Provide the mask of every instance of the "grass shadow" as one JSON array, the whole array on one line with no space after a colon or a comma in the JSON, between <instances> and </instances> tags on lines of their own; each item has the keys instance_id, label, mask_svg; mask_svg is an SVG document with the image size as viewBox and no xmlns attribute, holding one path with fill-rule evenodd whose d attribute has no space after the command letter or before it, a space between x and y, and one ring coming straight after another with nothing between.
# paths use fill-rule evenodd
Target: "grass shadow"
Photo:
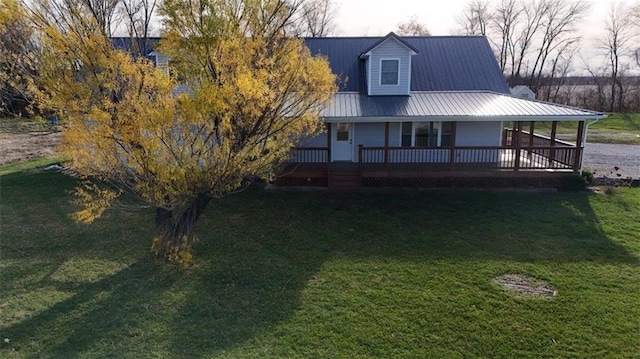
<instances>
[{"instance_id":1,"label":"grass shadow","mask_svg":"<svg viewBox=\"0 0 640 359\"><path fill-rule=\"evenodd\" d=\"M131 215L111 213L91 227L79 227L66 217L61 190L71 188L74 180L55 174L21 175L3 177L2 211L15 211L7 229L16 235L16 250L2 254L3 272L11 287L1 298L9 307L22 305L13 301L28 292L57 293L56 299L30 298L44 301L24 317L0 328L0 335L11 339L11 343L2 345L0 352L14 350L24 356L68 357L83 356L198 358L220 354L258 338L295 314L302 302L302 293L322 266L334 259L358 260L376 258L413 262L456 259L468 261L509 261L517 263L576 263L585 262L638 265L638 258L626 248L608 238L591 206L588 193L518 193L431 191L388 191L343 193L265 191L257 188L214 202L199 221L196 265L188 272L178 272L156 265L148 253L151 218L148 212ZM55 236L46 225L27 227L33 220L33 212L42 214L45 208L54 208L43 219L56 227ZM84 273L102 265L107 268L92 277ZM42 206L24 205L24 197Z\"/></svg>"},{"instance_id":2,"label":"grass shadow","mask_svg":"<svg viewBox=\"0 0 640 359\"><path fill-rule=\"evenodd\" d=\"M242 207L248 217L245 224L252 223L253 231L279 233L272 238L271 248L306 248L321 253L342 254L353 257L382 256L396 256L420 259L461 258L530 262L547 261L559 263L589 261L608 263L633 263L638 260L627 249L608 239L591 207L588 193L550 193L439 191L385 191L365 193L264 193L249 199ZM270 223L268 228L259 228L261 222ZM282 242L288 238L296 238L296 241Z\"/></svg>"}]
</instances>

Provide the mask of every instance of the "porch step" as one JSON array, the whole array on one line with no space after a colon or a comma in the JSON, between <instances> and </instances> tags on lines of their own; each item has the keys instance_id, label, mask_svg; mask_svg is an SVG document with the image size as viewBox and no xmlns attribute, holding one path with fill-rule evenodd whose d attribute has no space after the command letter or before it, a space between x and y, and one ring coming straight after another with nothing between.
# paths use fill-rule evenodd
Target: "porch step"
<instances>
[{"instance_id":1,"label":"porch step","mask_svg":"<svg viewBox=\"0 0 640 359\"><path fill-rule=\"evenodd\" d=\"M341 189L360 188L360 183L359 177L357 171L331 171L329 174L329 187L332 189Z\"/></svg>"}]
</instances>

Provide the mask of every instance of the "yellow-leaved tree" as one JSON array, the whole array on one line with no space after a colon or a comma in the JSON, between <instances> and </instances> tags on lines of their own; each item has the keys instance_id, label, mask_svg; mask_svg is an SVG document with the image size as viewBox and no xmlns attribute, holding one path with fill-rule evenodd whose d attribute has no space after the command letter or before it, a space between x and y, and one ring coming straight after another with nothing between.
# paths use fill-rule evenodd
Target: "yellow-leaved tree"
<instances>
[{"instance_id":1,"label":"yellow-leaved tree","mask_svg":"<svg viewBox=\"0 0 640 359\"><path fill-rule=\"evenodd\" d=\"M31 78L37 74L38 56L38 47L32 36L32 29L27 20L24 11L17 0L0 0L0 115L20 115L28 112L27 110L32 104L27 90L32 83Z\"/></svg>"},{"instance_id":2,"label":"yellow-leaved tree","mask_svg":"<svg viewBox=\"0 0 640 359\"><path fill-rule=\"evenodd\" d=\"M165 0L160 11L164 19L163 40L159 51L171 59L168 71L155 68L147 59L136 59L123 51L116 50L98 25L87 13L80 0L45 0L30 6L28 12L40 35L43 46L39 82L39 100L57 111L65 122L61 151L68 160L67 166L85 180L76 190L76 199L84 208L76 214L79 220L93 221L122 194L132 194L156 209L156 235L152 247L159 259L186 264L190 261L196 221L211 201L237 191L245 181L255 178L272 179L294 145L302 137L314 135L321 130L319 111L337 88L326 59L312 56L301 40L286 36L302 4L288 0ZM172 94L179 83L188 89L180 95Z\"/></svg>"}]
</instances>

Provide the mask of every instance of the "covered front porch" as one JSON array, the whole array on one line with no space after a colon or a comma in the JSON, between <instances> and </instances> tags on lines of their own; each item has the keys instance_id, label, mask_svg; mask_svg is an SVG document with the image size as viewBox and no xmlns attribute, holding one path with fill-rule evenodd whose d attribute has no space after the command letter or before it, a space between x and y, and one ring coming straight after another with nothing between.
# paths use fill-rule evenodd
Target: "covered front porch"
<instances>
[{"instance_id":1,"label":"covered front porch","mask_svg":"<svg viewBox=\"0 0 640 359\"><path fill-rule=\"evenodd\" d=\"M282 179L292 182L299 178L305 184L317 184L331 187L346 186L354 187L376 183L402 182L401 179L423 179L426 185L430 184L429 179L494 178L513 178L514 182L547 177L559 178L581 170L584 145L589 124L607 116L602 113L548 103L526 100L488 91L412 92L410 96L369 96L358 93L337 93L330 106L322 110L321 115L326 124L326 131L320 135L301 142L299 147L294 148L284 169ZM559 122L577 123L574 143L556 138Z\"/></svg>"},{"instance_id":2,"label":"covered front porch","mask_svg":"<svg viewBox=\"0 0 640 359\"><path fill-rule=\"evenodd\" d=\"M499 146L456 146L458 122L450 122L451 140L448 146L433 147L395 146L390 145L390 122L384 122L384 144L380 146L368 146L353 143L353 135L335 134L350 127L339 123L327 124L326 135L326 146L306 147L297 147L292 150L290 159L282 172L281 183L338 187L356 187L371 185L415 184L436 185L440 183L465 183L473 179L495 179L497 184L509 179L523 184L557 180L569 174L580 171L585 133L585 121L578 121L575 143L564 141L557 138L558 120L542 124L549 134L536 133L536 121L516 121L504 123ZM338 138L350 139L352 151L351 160L338 160L332 153Z\"/></svg>"}]
</instances>

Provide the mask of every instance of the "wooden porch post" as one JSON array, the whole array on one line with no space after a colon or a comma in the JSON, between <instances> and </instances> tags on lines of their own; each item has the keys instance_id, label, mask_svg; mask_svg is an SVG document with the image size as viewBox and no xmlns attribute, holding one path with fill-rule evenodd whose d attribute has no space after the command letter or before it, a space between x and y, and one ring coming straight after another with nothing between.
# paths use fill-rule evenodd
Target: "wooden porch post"
<instances>
[{"instance_id":1,"label":"wooden porch post","mask_svg":"<svg viewBox=\"0 0 640 359\"><path fill-rule=\"evenodd\" d=\"M535 123L534 121L530 121L529 136L529 146L530 148L533 147L534 143L534 137Z\"/></svg>"},{"instance_id":2,"label":"wooden porch post","mask_svg":"<svg viewBox=\"0 0 640 359\"><path fill-rule=\"evenodd\" d=\"M453 123L452 121L451 137L450 158L450 162L449 160L450 165L450 169L453 170L453 167L455 163L456 147L457 126L457 122L455 120Z\"/></svg>"},{"instance_id":3,"label":"wooden porch post","mask_svg":"<svg viewBox=\"0 0 640 359\"><path fill-rule=\"evenodd\" d=\"M533 156L532 149L534 145L534 137L535 125L535 121L530 121L529 128L528 154L527 155L528 158L531 162Z\"/></svg>"},{"instance_id":4,"label":"wooden porch post","mask_svg":"<svg viewBox=\"0 0 640 359\"><path fill-rule=\"evenodd\" d=\"M517 121L513 121L511 124L511 129L512 127L511 133L511 137L509 141L509 144L511 148L515 148L516 143L517 127Z\"/></svg>"},{"instance_id":5,"label":"wooden porch post","mask_svg":"<svg viewBox=\"0 0 640 359\"><path fill-rule=\"evenodd\" d=\"M385 133L384 148L384 158L385 168L388 162L389 148L389 122L385 122L385 126L384 129Z\"/></svg>"},{"instance_id":6,"label":"wooden porch post","mask_svg":"<svg viewBox=\"0 0 640 359\"><path fill-rule=\"evenodd\" d=\"M326 123L327 135L327 158L327 162L330 163L331 161L331 125L330 123Z\"/></svg>"},{"instance_id":7,"label":"wooden porch post","mask_svg":"<svg viewBox=\"0 0 640 359\"><path fill-rule=\"evenodd\" d=\"M556 142L557 128L558 121L554 121L552 122L551 133L551 141L550 145L552 148L551 147L549 158L549 166L553 168L553 163L555 160L555 150L553 147L555 147Z\"/></svg>"},{"instance_id":8,"label":"wooden porch post","mask_svg":"<svg viewBox=\"0 0 640 359\"><path fill-rule=\"evenodd\" d=\"M515 123L514 130L515 148L515 152L514 171L518 171L520 167L521 144L521 142L522 122L518 121L516 122Z\"/></svg>"},{"instance_id":9,"label":"wooden porch post","mask_svg":"<svg viewBox=\"0 0 640 359\"><path fill-rule=\"evenodd\" d=\"M574 172L578 172L580 170L582 157L583 148L584 132L584 121L579 121L578 125L576 143L576 149L573 168Z\"/></svg>"},{"instance_id":10,"label":"wooden porch post","mask_svg":"<svg viewBox=\"0 0 640 359\"><path fill-rule=\"evenodd\" d=\"M502 132L503 130L502 136L502 140L501 145L504 147L506 147L508 143L508 128L504 126L506 125L503 121Z\"/></svg>"},{"instance_id":11,"label":"wooden porch post","mask_svg":"<svg viewBox=\"0 0 640 359\"><path fill-rule=\"evenodd\" d=\"M331 163L331 125L330 123L326 123L327 135L327 164L326 168L327 182L327 187L331 188L332 184Z\"/></svg>"}]
</instances>

